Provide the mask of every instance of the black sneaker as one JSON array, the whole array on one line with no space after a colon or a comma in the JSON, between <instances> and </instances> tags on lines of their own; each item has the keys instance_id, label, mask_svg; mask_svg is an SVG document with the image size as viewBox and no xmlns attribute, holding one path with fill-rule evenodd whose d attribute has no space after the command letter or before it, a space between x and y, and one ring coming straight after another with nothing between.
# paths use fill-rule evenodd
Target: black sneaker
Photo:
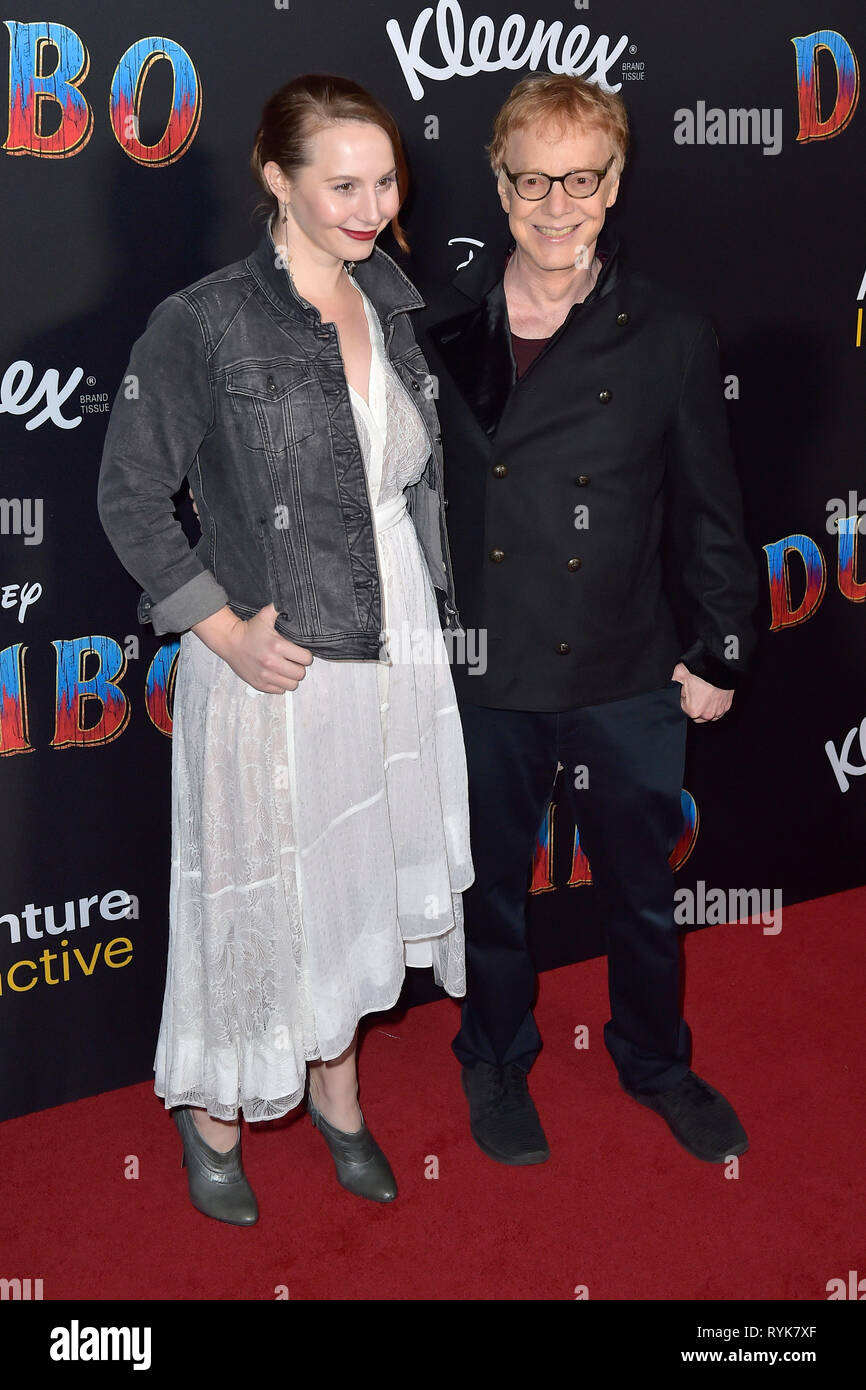
<instances>
[{"instance_id":1,"label":"black sneaker","mask_svg":"<svg viewBox=\"0 0 866 1390\"><path fill-rule=\"evenodd\" d=\"M527 1165L547 1161L549 1149L534 1103L529 1095L526 1070L513 1063L502 1068L481 1062L472 1067L463 1067L461 1080L470 1108L470 1129L475 1142L487 1156L507 1165Z\"/></svg>"},{"instance_id":2,"label":"black sneaker","mask_svg":"<svg viewBox=\"0 0 866 1390\"><path fill-rule=\"evenodd\" d=\"M696 1157L708 1162L722 1163L745 1152L749 1148L748 1138L732 1106L721 1094L690 1070L683 1079L672 1088L659 1093L636 1093L623 1086L626 1093L639 1103L655 1111L664 1118L678 1142Z\"/></svg>"}]
</instances>

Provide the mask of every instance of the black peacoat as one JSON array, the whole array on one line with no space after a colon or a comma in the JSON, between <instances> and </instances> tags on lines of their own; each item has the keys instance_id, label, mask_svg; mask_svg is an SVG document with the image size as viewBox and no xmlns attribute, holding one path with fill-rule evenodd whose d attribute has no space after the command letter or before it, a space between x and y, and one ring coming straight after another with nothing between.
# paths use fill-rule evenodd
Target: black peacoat
<instances>
[{"instance_id":1,"label":"black peacoat","mask_svg":"<svg viewBox=\"0 0 866 1390\"><path fill-rule=\"evenodd\" d=\"M757 569L744 537L740 491L731 453L716 339L711 322L641 275L628 271L617 243L603 232L598 247L607 254L594 289L583 303L575 305L544 351L517 380L503 284L506 251L481 250L445 289L425 293L426 307L413 313L413 325L431 370L443 436L445 492L457 607L470 636L467 652L487 655L473 666L455 652L453 674L460 698L489 707L553 711L610 701L667 686L677 661L715 686L732 689L747 666L756 639L751 621L757 599Z\"/></svg>"}]
</instances>

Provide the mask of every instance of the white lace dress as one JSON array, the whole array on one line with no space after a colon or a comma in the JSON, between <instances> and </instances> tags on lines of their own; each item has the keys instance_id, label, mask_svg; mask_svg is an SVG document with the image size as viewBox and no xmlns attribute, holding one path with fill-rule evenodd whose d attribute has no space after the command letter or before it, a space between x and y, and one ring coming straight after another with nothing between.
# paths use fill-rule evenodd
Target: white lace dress
<instances>
[{"instance_id":1,"label":"white lace dress","mask_svg":"<svg viewBox=\"0 0 866 1390\"><path fill-rule=\"evenodd\" d=\"M174 692L172 767L172 854L169 951L163 1011L155 1058L155 1089L169 1107L194 1104L223 1119L265 1120L284 1114L303 1099L307 1060L338 1057L349 1044L361 1016L394 1006L408 965L432 965L435 979L454 997L466 993L461 893L472 883L466 767L460 719L429 573L402 492L424 469L430 448L421 417L387 357L375 308L363 295L371 337L370 404L350 388L352 408L371 498L390 662L313 659L296 692L266 695L246 683L190 630L181 637Z\"/></svg>"}]
</instances>

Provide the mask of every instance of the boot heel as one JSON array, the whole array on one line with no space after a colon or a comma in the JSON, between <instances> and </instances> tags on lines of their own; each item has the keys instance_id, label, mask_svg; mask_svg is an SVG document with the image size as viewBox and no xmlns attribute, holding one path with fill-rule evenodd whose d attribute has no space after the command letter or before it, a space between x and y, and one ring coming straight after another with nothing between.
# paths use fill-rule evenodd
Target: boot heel
<instances>
[{"instance_id":1,"label":"boot heel","mask_svg":"<svg viewBox=\"0 0 866 1390\"><path fill-rule=\"evenodd\" d=\"M334 1160L337 1179L341 1186L354 1194L381 1203L389 1203L397 1197L397 1184L388 1160L368 1130L361 1113L362 1128L354 1133L346 1133L333 1127L316 1108L307 1089L307 1108L313 1126L319 1130Z\"/></svg>"}]
</instances>

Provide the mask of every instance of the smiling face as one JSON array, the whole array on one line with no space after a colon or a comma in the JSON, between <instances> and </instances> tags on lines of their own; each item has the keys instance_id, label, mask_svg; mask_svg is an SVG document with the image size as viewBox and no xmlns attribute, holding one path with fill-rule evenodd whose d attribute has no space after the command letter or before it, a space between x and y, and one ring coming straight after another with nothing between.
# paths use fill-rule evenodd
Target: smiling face
<instances>
[{"instance_id":1,"label":"smiling face","mask_svg":"<svg viewBox=\"0 0 866 1390\"><path fill-rule=\"evenodd\" d=\"M305 252L321 263L331 258L357 261L369 257L377 236L398 212L400 197L397 185L394 151L386 132L371 122L343 122L326 126L310 138L311 161L288 180L274 161L265 165L263 172L270 188L281 203L288 203L288 238L291 251ZM275 242L285 241L286 229L281 206L274 228Z\"/></svg>"},{"instance_id":2,"label":"smiling face","mask_svg":"<svg viewBox=\"0 0 866 1390\"><path fill-rule=\"evenodd\" d=\"M587 198L572 198L560 183L553 183L546 197L536 202L521 198L505 173L500 173L497 186L503 210L508 214L509 226L517 247L516 254L525 256L540 271L563 271L590 264L607 209L615 202L620 182L612 165L595 194ZM570 127L553 137L537 129L516 129L509 135L503 160L514 175L523 172L542 172L551 175L563 175L569 172L604 168L612 153L609 137L600 129Z\"/></svg>"}]
</instances>

